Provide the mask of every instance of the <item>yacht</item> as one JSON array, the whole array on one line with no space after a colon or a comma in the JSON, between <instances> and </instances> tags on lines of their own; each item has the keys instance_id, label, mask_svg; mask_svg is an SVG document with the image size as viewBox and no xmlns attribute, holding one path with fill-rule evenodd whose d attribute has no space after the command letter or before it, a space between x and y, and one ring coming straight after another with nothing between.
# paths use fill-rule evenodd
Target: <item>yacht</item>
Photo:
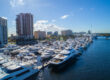
<instances>
[{"instance_id":1,"label":"yacht","mask_svg":"<svg viewBox=\"0 0 110 80\"><path fill-rule=\"evenodd\" d=\"M52 54L45 52L44 54L43 52L41 56L42 60L44 60L48 59L52 57Z\"/></svg>"},{"instance_id":2,"label":"yacht","mask_svg":"<svg viewBox=\"0 0 110 80\"><path fill-rule=\"evenodd\" d=\"M0 65L1 65L7 62L7 61L3 59L3 60L0 61Z\"/></svg>"},{"instance_id":3,"label":"yacht","mask_svg":"<svg viewBox=\"0 0 110 80\"><path fill-rule=\"evenodd\" d=\"M22 66L14 64L12 65L11 65L5 68L8 73L11 73L18 70L22 69Z\"/></svg>"},{"instance_id":4,"label":"yacht","mask_svg":"<svg viewBox=\"0 0 110 80\"><path fill-rule=\"evenodd\" d=\"M50 66L56 68L60 68L58 67L62 66L66 64L71 60L75 58L77 54L76 54L74 49L70 49L68 50L64 50L62 51L57 55L50 61Z\"/></svg>"},{"instance_id":5,"label":"yacht","mask_svg":"<svg viewBox=\"0 0 110 80\"><path fill-rule=\"evenodd\" d=\"M7 73L5 73L0 67L0 80L3 80L1 79L9 74Z\"/></svg>"},{"instance_id":6,"label":"yacht","mask_svg":"<svg viewBox=\"0 0 110 80\"><path fill-rule=\"evenodd\" d=\"M55 52L51 49L47 50L45 50L45 51L41 53L41 57L43 61L44 60L52 58L52 56L54 53Z\"/></svg>"},{"instance_id":7,"label":"yacht","mask_svg":"<svg viewBox=\"0 0 110 80\"><path fill-rule=\"evenodd\" d=\"M39 69L35 69L32 67L26 67L22 69L14 72L10 74L8 74L2 77L1 80L25 80L29 78L31 76L39 72Z\"/></svg>"},{"instance_id":8,"label":"yacht","mask_svg":"<svg viewBox=\"0 0 110 80\"><path fill-rule=\"evenodd\" d=\"M37 54L38 52L38 48L33 46L28 47L30 48L26 48L31 52Z\"/></svg>"},{"instance_id":9,"label":"yacht","mask_svg":"<svg viewBox=\"0 0 110 80\"><path fill-rule=\"evenodd\" d=\"M4 59L4 58L0 56L0 61Z\"/></svg>"},{"instance_id":10,"label":"yacht","mask_svg":"<svg viewBox=\"0 0 110 80\"><path fill-rule=\"evenodd\" d=\"M34 75L34 74L39 72L39 69L37 69L37 65L35 66L34 67L34 63L38 61L36 59L32 59L29 55L29 58L28 56L24 57L30 59L27 61L21 61L23 62L15 61L10 61L2 64L2 68L1 69L3 70L0 70L0 80L22 80L26 79L31 76ZM1 75L2 74L4 75Z\"/></svg>"},{"instance_id":11,"label":"yacht","mask_svg":"<svg viewBox=\"0 0 110 80\"><path fill-rule=\"evenodd\" d=\"M1 65L4 67L7 67L13 64L15 64L15 63L11 61L12 62L7 62Z\"/></svg>"},{"instance_id":12,"label":"yacht","mask_svg":"<svg viewBox=\"0 0 110 80\"><path fill-rule=\"evenodd\" d=\"M1 48L0 51L0 53L2 53L8 50L8 48Z\"/></svg>"}]
</instances>

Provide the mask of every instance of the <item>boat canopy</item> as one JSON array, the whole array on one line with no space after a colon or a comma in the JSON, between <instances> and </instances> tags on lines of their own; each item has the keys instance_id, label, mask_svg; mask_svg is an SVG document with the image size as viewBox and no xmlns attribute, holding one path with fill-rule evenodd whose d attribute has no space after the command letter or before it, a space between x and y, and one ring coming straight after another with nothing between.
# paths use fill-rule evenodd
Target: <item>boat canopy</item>
<instances>
[{"instance_id":1,"label":"boat canopy","mask_svg":"<svg viewBox=\"0 0 110 80\"><path fill-rule=\"evenodd\" d=\"M63 54L70 54L70 51L66 50L64 50L59 53Z\"/></svg>"}]
</instances>

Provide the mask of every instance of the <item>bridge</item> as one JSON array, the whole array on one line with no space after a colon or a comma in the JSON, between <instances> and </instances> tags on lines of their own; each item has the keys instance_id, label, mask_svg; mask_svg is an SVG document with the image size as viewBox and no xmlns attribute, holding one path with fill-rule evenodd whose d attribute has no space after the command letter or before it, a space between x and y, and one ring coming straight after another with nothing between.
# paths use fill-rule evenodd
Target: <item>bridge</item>
<instances>
[{"instance_id":1,"label":"bridge","mask_svg":"<svg viewBox=\"0 0 110 80\"><path fill-rule=\"evenodd\" d=\"M99 37L103 37L107 39L110 39L110 33L97 33L95 37L97 39Z\"/></svg>"}]
</instances>

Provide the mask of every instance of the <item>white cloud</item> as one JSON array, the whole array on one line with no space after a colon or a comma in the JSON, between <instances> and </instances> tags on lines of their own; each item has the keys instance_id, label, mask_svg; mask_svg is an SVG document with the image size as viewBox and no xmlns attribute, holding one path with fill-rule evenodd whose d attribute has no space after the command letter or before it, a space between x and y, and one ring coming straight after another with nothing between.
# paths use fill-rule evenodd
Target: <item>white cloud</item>
<instances>
[{"instance_id":1,"label":"white cloud","mask_svg":"<svg viewBox=\"0 0 110 80\"><path fill-rule=\"evenodd\" d=\"M13 7L24 5L24 0L10 0L10 4L12 8Z\"/></svg>"},{"instance_id":2,"label":"white cloud","mask_svg":"<svg viewBox=\"0 0 110 80\"><path fill-rule=\"evenodd\" d=\"M3 16L2 18L6 19L8 18Z\"/></svg>"},{"instance_id":3,"label":"white cloud","mask_svg":"<svg viewBox=\"0 0 110 80\"><path fill-rule=\"evenodd\" d=\"M65 15L60 17L62 18L60 19L65 19L69 17L69 15Z\"/></svg>"},{"instance_id":4,"label":"white cloud","mask_svg":"<svg viewBox=\"0 0 110 80\"><path fill-rule=\"evenodd\" d=\"M61 27L60 27L54 24L50 24L49 25L48 20L39 20L41 21L36 21L36 23L34 25L34 31L38 31L39 30L48 32L49 31L54 31L52 32L57 31L60 33L60 31L66 29Z\"/></svg>"},{"instance_id":5,"label":"white cloud","mask_svg":"<svg viewBox=\"0 0 110 80\"><path fill-rule=\"evenodd\" d=\"M45 23L43 24L48 23L48 20L40 20L36 22L38 23L36 24L42 24Z\"/></svg>"}]
</instances>

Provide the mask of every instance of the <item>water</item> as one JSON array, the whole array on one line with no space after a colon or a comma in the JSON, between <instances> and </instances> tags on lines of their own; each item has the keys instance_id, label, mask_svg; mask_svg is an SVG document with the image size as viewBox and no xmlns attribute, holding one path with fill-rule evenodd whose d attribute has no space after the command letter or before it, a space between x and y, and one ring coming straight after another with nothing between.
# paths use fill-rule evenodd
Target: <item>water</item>
<instances>
[{"instance_id":1,"label":"water","mask_svg":"<svg viewBox=\"0 0 110 80\"><path fill-rule=\"evenodd\" d=\"M75 63L71 62L71 65L68 66L64 69L59 72L54 72L52 71L48 68L47 68L43 70L37 75L36 80L110 80L110 40L102 39L98 39L96 40L90 45L86 51L85 50L82 56L81 54L80 58L79 56Z\"/></svg>"}]
</instances>

